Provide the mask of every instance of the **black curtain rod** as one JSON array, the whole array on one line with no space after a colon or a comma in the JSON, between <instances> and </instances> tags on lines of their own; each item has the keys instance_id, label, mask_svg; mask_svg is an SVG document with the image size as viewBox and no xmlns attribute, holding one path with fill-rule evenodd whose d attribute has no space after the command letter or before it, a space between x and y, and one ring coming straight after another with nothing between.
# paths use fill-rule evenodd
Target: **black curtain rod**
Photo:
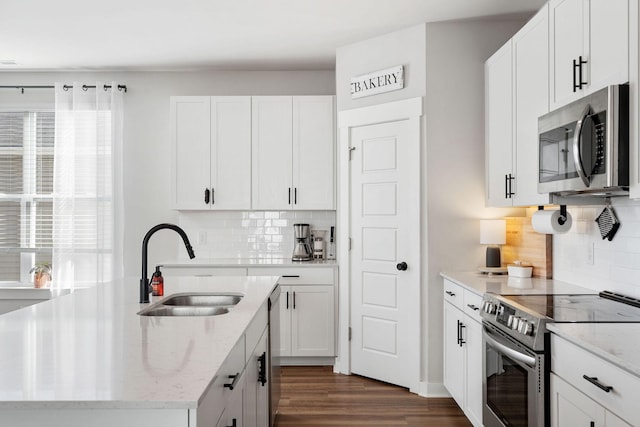
<instances>
[{"instance_id":1,"label":"black curtain rod","mask_svg":"<svg viewBox=\"0 0 640 427\"><path fill-rule=\"evenodd\" d=\"M21 93L24 94L24 89L52 89L56 86L46 85L14 85L12 86L0 86L0 89L17 89L21 90ZM117 85L117 90L127 92L127 85ZM96 85L82 85L82 90L85 91L91 88L96 88ZM64 85L63 88L66 91L73 88L73 85ZM109 89L113 86L104 84L103 89L105 90Z\"/></svg>"}]
</instances>

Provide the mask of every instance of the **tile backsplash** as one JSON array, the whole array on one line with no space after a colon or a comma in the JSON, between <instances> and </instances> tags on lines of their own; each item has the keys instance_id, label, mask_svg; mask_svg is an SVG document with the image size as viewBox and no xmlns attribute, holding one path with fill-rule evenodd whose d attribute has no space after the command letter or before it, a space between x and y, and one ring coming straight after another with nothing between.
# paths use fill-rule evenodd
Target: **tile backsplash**
<instances>
[{"instance_id":1,"label":"tile backsplash","mask_svg":"<svg viewBox=\"0 0 640 427\"><path fill-rule=\"evenodd\" d=\"M606 289L637 297L640 297L640 201L633 201L626 199L614 199L613 206L616 215L621 225L612 241L602 239L595 220L603 209L603 206L575 207L567 207L573 218L573 224L568 234L553 235L553 267L555 279L569 282L599 291Z\"/></svg>"},{"instance_id":2,"label":"tile backsplash","mask_svg":"<svg viewBox=\"0 0 640 427\"><path fill-rule=\"evenodd\" d=\"M193 247L198 256L204 258L290 258L294 249L293 224L298 223L309 223L311 230L324 230L328 239L330 227L336 225L336 211L214 211L212 212L179 212L178 223L189 236ZM179 259L187 259L183 251L179 251Z\"/></svg>"}]
</instances>

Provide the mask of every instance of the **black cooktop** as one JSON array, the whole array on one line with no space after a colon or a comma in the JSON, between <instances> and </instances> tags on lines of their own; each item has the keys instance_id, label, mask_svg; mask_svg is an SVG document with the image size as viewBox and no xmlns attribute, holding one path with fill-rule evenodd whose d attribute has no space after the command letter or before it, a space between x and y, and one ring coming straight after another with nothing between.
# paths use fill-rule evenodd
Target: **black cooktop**
<instances>
[{"instance_id":1,"label":"black cooktop","mask_svg":"<svg viewBox=\"0 0 640 427\"><path fill-rule=\"evenodd\" d=\"M605 290L598 295L502 295L502 297L535 312L556 322L577 323L583 322L588 323L640 323L640 300L613 293Z\"/></svg>"}]
</instances>

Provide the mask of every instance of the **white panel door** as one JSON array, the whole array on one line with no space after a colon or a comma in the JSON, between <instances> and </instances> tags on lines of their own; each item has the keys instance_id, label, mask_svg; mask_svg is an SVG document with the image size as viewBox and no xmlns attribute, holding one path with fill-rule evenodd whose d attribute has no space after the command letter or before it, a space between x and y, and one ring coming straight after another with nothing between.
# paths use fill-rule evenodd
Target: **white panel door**
<instances>
[{"instance_id":1,"label":"white panel door","mask_svg":"<svg viewBox=\"0 0 640 427\"><path fill-rule=\"evenodd\" d=\"M235 97L212 97L211 102L211 209L246 210L251 209L251 97L233 96Z\"/></svg>"},{"instance_id":2,"label":"white panel door","mask_svg":"<svg viewBox=\"0 0 640 427\"><path fill-rule=\"evenodd\" d=\"M252 159L253 181L252 208L259 210L273 210L292 209L294 193L292 183L292 97L287 96L252 97Z\"/></svg>"},{"instance_id":3,"label":"white panel door","mask_svg":"<svg viewBox=\"0 0 640 427\"><path fill-rule=\"evenodd\" d=\"M351 220L352 240L351 263L351 372L406 387L414 381L411 352L419 350L417 343L409 339L413 326L410 322L420 322L419 318L411 317L414 296L419 295L420 277L420 239L419 212L420 206L419 137L409 137L409 120L385 123L352 128L350 141L351 153ZM397 266L404 262L408 268L402 272Z\"/></svg>"},{"instance_id":4,"label":"white panel door","mask_svg":"<svg viewBox=\"0 0 640 427\"><path fill-rule=\"evenodd\" d=\"M184 96L186 97L171 97L170 107L171 140L174 151L172 173L173 194L172 201L175 209L210 209L205 200L205 191L209 189L210 183L210 97ZM153 169L149 169L149 173L153 173Z\"/></svg>"},{"instance_id":5,"label":"white panel door","mask_svg":"<svg viewBox=\"0 0 640 427\"><path fill-rule=\"evenodd\" d=\"M293 170L294 208L300 210L330 210L335 209L334 194L335 161L334 150L335 143L334 108L334 98L330 96L295 96L293 100Z\"/></svg>"}]
</instances>

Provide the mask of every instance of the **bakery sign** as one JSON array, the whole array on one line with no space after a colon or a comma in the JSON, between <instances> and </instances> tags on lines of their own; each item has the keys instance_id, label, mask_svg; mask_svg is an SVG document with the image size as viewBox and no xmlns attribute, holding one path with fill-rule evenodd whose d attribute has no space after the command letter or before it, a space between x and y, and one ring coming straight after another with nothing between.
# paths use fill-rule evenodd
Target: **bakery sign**
<instances>
[{"instance_id":1,"label":"bakery sign","mask_svg":"<svg viewBox=\"0 0 640 427\"><path fill-rule=\"evenodd\" d=\"M352 99L398 90L404 88L403 69L403 65L390 68L370 73L352 78L350 86Z\"/></svg>"}]
</instances>

